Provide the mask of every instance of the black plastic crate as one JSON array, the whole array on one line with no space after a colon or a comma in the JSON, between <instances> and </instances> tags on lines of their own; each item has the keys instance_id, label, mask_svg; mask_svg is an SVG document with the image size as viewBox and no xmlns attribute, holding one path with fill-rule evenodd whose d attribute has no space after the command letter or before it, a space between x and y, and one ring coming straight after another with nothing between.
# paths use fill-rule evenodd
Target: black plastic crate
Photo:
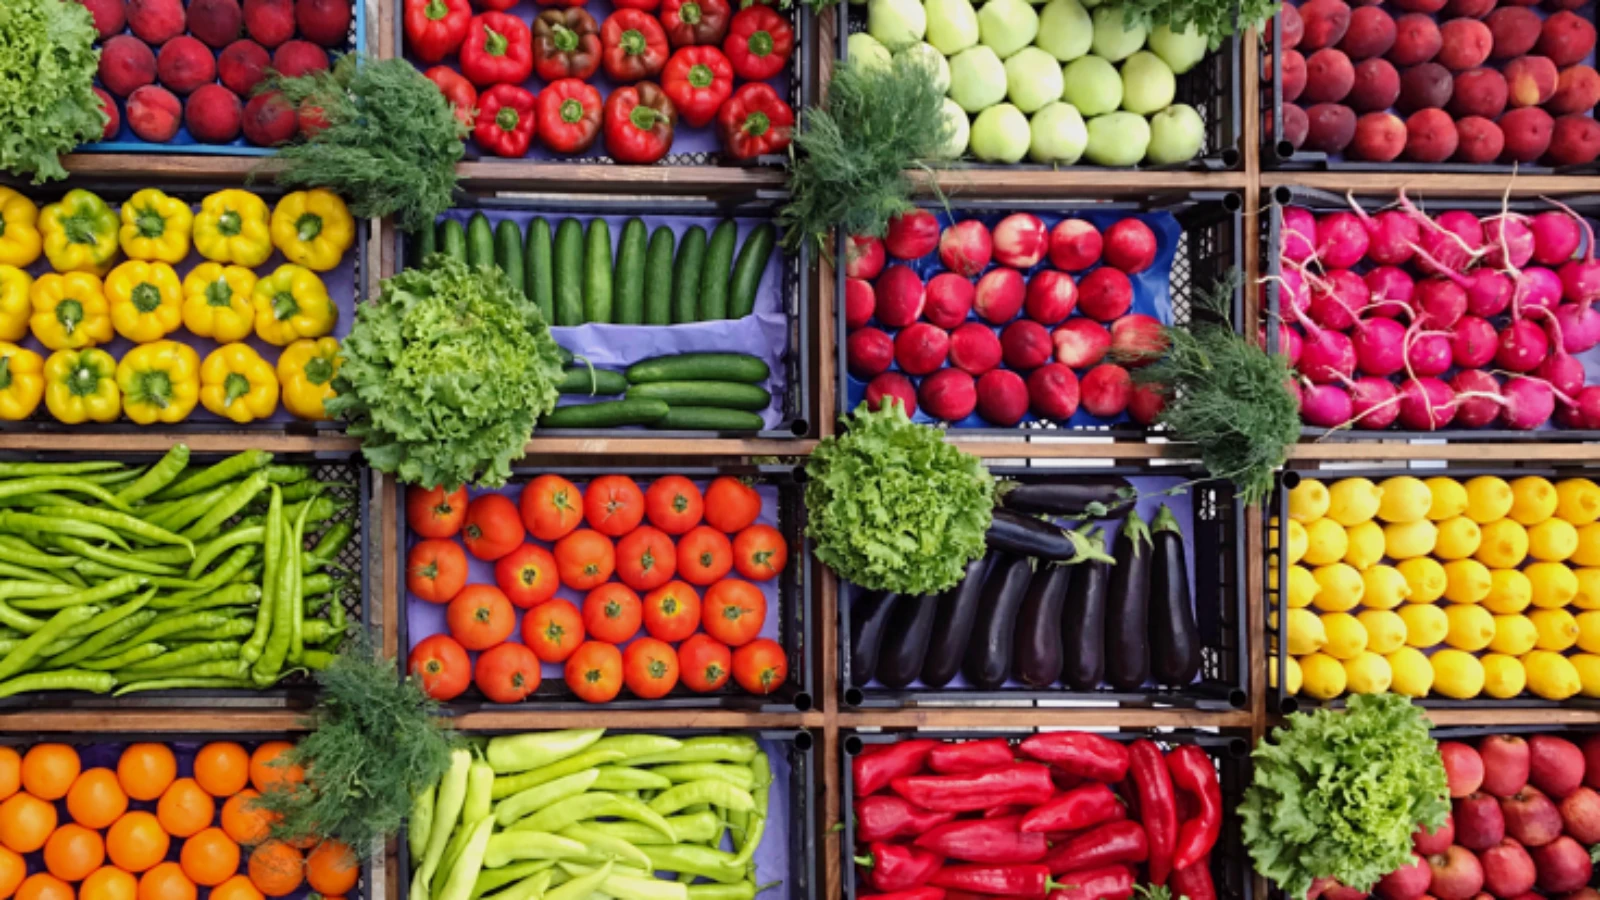
<instances>
[{"instance_id":1,"label":"black plastic crate","mask_svg":"<svg viewBox=\"0 0 1600 900\"><path fill-rule=\"evenodd\" d=\"M1249 780L1251 743L1247 732L1179 730L1155 731L1092 729L1099 735L1126 744L1145 737L1167 749L1188 743L1202 748L1213 760L1219 772L1223 798L1224 818L1222 833L1210 856L1213 880L1219 900L1251 900L1253 876L1242 835L1242 823L1238 813ZM890 744L910 738L964 741L995 737L1022 739L1039 732L1063 730L1024 728L1002 730L917 730L872 732L850 731L842 732L841 777L841 860L843 895L846 900L869 896L859 891L857 867L849 861L856 853L855 795L852 760L871 746Z\"/></svg>"},{"instance_id":2,"label":"black plastic crate","mask_svg":"<svg viewBox=\"0 0 1600 900\"><path fill-rule=\"evenodd\" d=\"M866 591L841 579L839 586L839 648L842 700L848 707L879 708L962 706L1025 702L1032 705L1086 703L1102 707L1107 701L1128 706L1184 707L1227 710L1245 707L1250 685L1247 645L1243 509L1228 481L1198 480L1189 488L1186 497L1192 506L1192 518L1180 520L1185 542L1193 556L1192 593L1201 645L1202 670L1197 681L1183 689L1150 686L1134 692L1120 692L1104 684L1099 690L1079 692L1067 687L1032 688L1011 678L1005 687L990 692L953 684L936 690L916 683L905 689L893 690L851 671L852 606ZM1124 476L1208 479L1204 470L1196 466L1073 468L1039 467L990 467L995 476L1024 483L1051 483L1078 477Z\"/></svg>"},{"instance_id":3,"label":"black plastic crate","mask_svg":"<svg viewBox=\"0 0 1600 900\"><path fill-rule=\"evenodd\" d=\"M1242 196L1231 192L1153 193L1139 200L997 200L925 199L916 201L918 208L959 219L1024 212L1068 218L1077 212L1125 211L1129 213L1171 212L1182 230L1168 277L1173 323L1181 326L1207 314L1194 308L1196 295L1209 290L1232 270L1243 272ZM1128 420L1108 425L1081 426L1037 419L1031 414L1015 427L980 426L951 426L951 433L966 436L1087 436L1138 439L1159 431ZM834 311L836 390L841 413L847 412L854 380L848 368L845 315L847 274L842 263L835 270L836 307ZM1243 289L1235 290L1230 314L1235 331L1243 325ZM847 260L849 235L836 234L836 260Z\"/></svg>"},{"instance_id":4,"label":"black plastic crate","mask_svg":"<svg viewBox=\"0 0 1600 900\"><path fill-rule=\"evenodd\" d=\"M657 476L680 475L698 481L729 475L754 481L759 486L773 485L778 492L775 527L783 534L789 553L788 562L776 581L777 601L768 601L767 622L776 624L776 638L788 656L788 677L778 691L764 697L748 694L731 679L717 693L697 694L678 684L665 698L644 700L625 690L607 704L590 704L574 696L559 675L545 674L538 689L521 703L501 704L487 700L474 684L457 699L442 705L447 714L499 711L536 711L590 709L727 709L766 712L807 711L814 707L813 628L810 599L817 581L805 529L803 470L782 466L731 464L690 468L592 467L515 469L507 488L521 487L541 473L565 476L582 490L589 479L603 475L623 475L634 479L644 490ZM410 596L402 587L396 610L399 650L397 662L403 676L411 649ZM400 485L398 533L393 548L403 572L411 543L404 511L408 486ZM520 621L512 637L520 641Z\"/></svg>"},{"instance_id":5,"label":"black plastic crate","mask_svg":"<svg viewBox=\"0 0 1600 900\"><path fill-rule=\"evenodd\" d=\"M0 710L81 709L209 708L222 707L252 709L275 708L310 709L319 691L312 673L302 671L288 675L269 689L257 690L207 688L140 692L121 697L89 693L57 691L26 693L0 698ZM371 578L377 577L369 561L369 540L376 538L366 526L374 480L360 455L322 452L276 454L274 464L310 464L314 478L356 483L354 488L336 487L323 494L340 503L355 503L354 509L340 511L326 525L347 522L354 527L354 535L327 569L356 585L357 591L337 592L352 627L363 627L370 622ZM0 462L53 462L84 461L84 454L67 451L0 451ZM96 454L96 459L111 459L138 465L155 463L163 453L130 451L121 453ZM226 459L228 454L210 452L191 455L190 467L208 465Z\"/></svg>"},{"instance_id":6,"label":"black plastic crate","mask_svg":"<svg viewBox=\"0 0 1600 900\"><path fill-rule=\"evenodd\" d=\"M785 199L781 196L717 199L685 199L600 196L581 198L500 198L462 195L454 208L493 211L537 212L555 217L633 216L661 218L694 218L709 231L721 220L731 218L775 219ZM786 333L787 344L784 359L787 388L780 399L782 420L777 427L754 433L746 432L727 433L729 437L755 437L784 440L803 436L811 432L811 365L813 281L808 275L812 254L808 243L795 255L776 247L781 274L780 303L787 318ZM583 429L557 429L536 424L535 435L704 439L718 434L704 431L677 431L641 428ZM399 243L396 262L397 272L416 262L415 238L407 233Z\"/></svg>"}]
</instances>

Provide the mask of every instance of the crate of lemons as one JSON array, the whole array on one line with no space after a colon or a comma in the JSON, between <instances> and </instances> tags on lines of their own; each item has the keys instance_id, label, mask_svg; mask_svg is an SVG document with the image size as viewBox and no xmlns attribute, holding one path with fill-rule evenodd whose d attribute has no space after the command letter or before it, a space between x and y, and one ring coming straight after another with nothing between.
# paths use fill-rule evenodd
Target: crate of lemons
<instances>
[{"instance_id":1,"label":"crate of lemons","mask_svg":"<svg viewBox=\"0 0 1600 900\"><path fill-rule=\"evenodd\" d=\"M1286 541L1287 583L1279 593L1286 616L1286 692L1325 701L1347 693L1395 692L1415 697L1508 699L1527 693L1552 701L1600 695L1600 486L1587 478L1501 477L1485 475L1467 478L1398 476L1376 481L1361 476L1324 481L1304 477L1288 492L1288 522L1272 531L1273 550ZM1274 591L1279 587L1276 564L1270 570Z\"/></svg>"},{"instance_id":2,"label":"crate of lemons","mask_svg":"<svg viewBox=\"0 0 1600 900\"><path fill-rule=\"evenodd\" d=\"M0 421L30 419L41 404L61 423L112 422L123 416L141 426L185 421L198 405L238 425L273 417L280 403L297 418L321 421L338 363L337 307L319 273L337 269L355 239L355 224L342 199L327 190L300 191L283 195L271 209L259 195L242 189L221 190L204 198L197 209L154 188L138 191L117 210L91 191L77 189L41 209L23 194L0 186ZM183 333L215 343L203 359ZM115 359L106 347L120 337L131 345ZM280 349L271 363L249 342L253 336L264 348ZM20 345L31 335L43 352ZM276 252L287 262L267 267Z\"/></svg>"}]
</instances>

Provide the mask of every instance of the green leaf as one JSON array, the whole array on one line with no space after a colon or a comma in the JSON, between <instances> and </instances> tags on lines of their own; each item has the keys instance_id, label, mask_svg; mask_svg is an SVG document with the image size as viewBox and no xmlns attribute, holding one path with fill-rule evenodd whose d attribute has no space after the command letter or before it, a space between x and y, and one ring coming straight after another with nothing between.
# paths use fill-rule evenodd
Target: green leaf
<instances>
[{"instance_id":1,"label":"green leaf","mask_svg":"<svg viewBox=\"0 0 1600 900\"><path fill-rule=\"evenodd\" d=\"M68 176L58 157L82 143L100 138L107 120L92 86L100 55L93 45L96 33L90 12L80 3L55 0L5 0L0 5L0 172L32 176L35 183Z\"/></svg>"}]
</instances>

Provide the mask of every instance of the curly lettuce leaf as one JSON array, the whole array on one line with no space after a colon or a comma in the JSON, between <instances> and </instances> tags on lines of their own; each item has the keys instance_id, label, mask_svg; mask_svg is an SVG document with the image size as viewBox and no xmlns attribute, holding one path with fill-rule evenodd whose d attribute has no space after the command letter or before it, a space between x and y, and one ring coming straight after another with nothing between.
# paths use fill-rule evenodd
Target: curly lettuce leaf
<instances>
[{"instance_id":1,"label":"curly lettuce leaf","mask_svg":"<svg viewBox=\"0 0 1600 900\"><path fill-rule=\"evenodd\" d=\"M57 0L6 0L0 4L0 172L31 175L35 184L68 176L58 157L84 142L99 139L108 120L91 84L98 67L99 53L93 46L96 33L91 14L80 3Z\"/></svg>"}]
</instances>

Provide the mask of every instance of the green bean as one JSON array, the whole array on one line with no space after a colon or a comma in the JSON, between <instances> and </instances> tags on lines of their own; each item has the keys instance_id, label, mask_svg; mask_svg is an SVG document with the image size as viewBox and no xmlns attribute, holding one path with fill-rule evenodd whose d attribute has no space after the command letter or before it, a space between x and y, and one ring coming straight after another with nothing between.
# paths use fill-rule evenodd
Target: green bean
<instances>
[{"instance_id":1,"label":"green bean","mask_svg":"<svg viewBox=\"0 0 1600 900\"><path fill-rule=\"evenodd\" d=\"M258 471L233 487L227 495L207 512L203 517L181 532L184 537L193 539L208 535L241 510L256 496L269 485L265 471Z\"/></svg>"},{"instance_id":2,"label":"green bean","mask_svg":"<svg viewBox=\"0 0 1600 900\"><path fill-rule=\"evenodd\" d=\"M124 550L131 550L127 542L116 532L100 524L72 519L48 517L33 514L6 511L0 513L0 531L23 531L67 535L99 541L106 541Z\"/></svg>"},{"instance_id":3,"label":"green bean","mask_svg":"<svg viewBox=\"0 0 1600 900\"><path fill-rule=\"evenodd\" d=\"M181 546L188 549L192 558L195 546L189 537L176 534L151 524L135 516L113 510L90 508L85 509L70 507L41 507L35 510L37 514L54 516L69 520L77 520L100 525L131 536L147 544L164 544Z\"/></svg>"},{"instance_id":4,"label":"green bean","mask_svg":"<svg viewBox=\"0 0 1600 900\"><path fill-rule=\"evenodd\" d=\"M271 497L264 530L264 562L261 600L259 605L255 629L241 651L241 658L253 663L260 658L268 641L276 599L279 559L284 550L280 547L282 536L282 514L281 490L275 486L271 490Z\"/></svg>"},{"instance_id":5,"label":"green bean","mask_svg":"<svg viewBox=\"0 0 1600 900\"><path fill-rule=\"evenodd\" d=\"M97 693L107 693L117 682L109 673L77 670L53 670L55 671L31 673L0 682L0 698L36 691L83 691Z\"/></svg>"},{"instance_id":6,"label":"green bean","mask_svg":"<svg viewBox=\"0 0 1600 900\"><path fill-rule=\"evenodd\" d=\"M289 649L292 636L293 599L294 585L288 580L286 568L298 551L292 545L293 528L286 515L279 525L280 557L276 566L277 571L269 576L273 584L271 595L263 600L263 606L270 600L272 608L272 628L260 656L254 662L251 672L252 679L259 685L271 684L278 678Z\"/></svg>"},{"instance_id":7,"label":"green bean","mask_svg":"<svg viewBox=\"0 0 1600 900\"><path fill-rule=\"evenodd\" d=\"M115 654L86 661L80 664L81 668L102 671L115 671L136 663L154 658L166 653L168 648L163 643L149 642L128 647Z\"/></svg>"},{"instance_id":8,"label":"green bean","mask_svg":"<svg viewBox=\"0 0 1600 900\"><path fill-rule=\"evenodd\" d=\"M134 602L101 614L101 616L135 607L132 611L123 612L125 617L114 621L75 647L48 661L52 667L65 667L93 657L130 635L144 628L157 619L159 614L153 610L139 609L134 605L140 602L137 598Z\"/></svg>"},{"instance_id":9,"label":"green bean","mask_svg":"<svg viewBox=\"0 0 1600 900\"><path fill-rule=\"evenodd\" d=\"M180 595L171 595L157 598L151 605L152 609L166 610L181 609L192 612L207 609L235 606L252 606L261 600L260 586L253 584L230 584L213 590L196 597L184 599L180 602L173 602Z\"/></svg>"},{"instance_id":10,"label":"green bean","mask_svg":"<svg viewBox=\"0 0 1600 900\"><path fill-rule=\"evenodd\" d=\"M165 674L167 670L185 667L198 663L236 658L240 646L239 642L222 640L185 646L128 666L124 674L134 675Z\"/></svg>"},{"instance_id":11,"label":"green bean","mask_svg":"<svg viewBox=\"0 0 1600 900\"><path fill-rule=\"evenodd\" d=\"M95 461L91 462L52 463L36 462L0 462L0 479L24 478L38 476L62 476L116 470L123 467L122 463L110 461Z\"/></svg>"},{"instance_id":12,"label":"green bean","mask_svg":"<svg viewBox=\"0 0 1600 900\"><path fill-rule=\"evenodd\" d=\"M747 791L754 787L754 777L749 767L711 763L688 763L658 766L649 771L674 783L682 783L708 779L721 780ZM668 784L660 786L664 788L672 786Z\"/></svg>"},{"instance_id":13,"label":"green bean","mask_svg":"<svg viewBox=\"0 0 1600 900\"><path fill-rule=\"evenodd\" d=\"M286 583L288 597L284 606L289 610L291 619L290 642L286 658L292 665L300 662L304 649L303 621L305 616L301 557L304 543L304 529L309 506L301 510L292 529L288 552L283 567L283 577Z\"/></svg>"},{"instance_id":14,"label":"green bean","mask_svg":"<svg viewBox=\"0 0 1600 900\"><path fill-rule=\"evenodd\" d=\"M252 471L268 466L274 457L272 453L259 450L247 450L230 457L196 473L158 492L155 497L162 500L184 498L239 478Z\"/></svg>"},{"instance_id":15,"label":"green bean","mask_svg":"<svg viewBox=\"0 0 1600 900\"><path fill-rule=\"evenodd\" d=\"M33 660L41 649L57 640L67 629L93 617L97 612L93 607L79 606L62 610L53 616L20 644L0 659L0 681L12 677L25 669Z\"/></svg>"},{"instance_id":16,"label":"green bean","mask_svg":"<svg viewBox=\"0 0 1600 900\"><path fill-rule=\"evenodd\" d=\"M247 678L212 677L198 676L177 676L129 683L117 689L113 695L118 697L142 691L192 689L247 688L252 686Z\"/></svg>"},{"instance_id":17,"label":"green bean","mask_svg":"<svg viewBox=\"0 0 1600 900\"><path fill-rule=\"evenodd\" d=\"M12 535L0 534L0 550L4 550L7 557L14 563L35 568L54 570L69 568L77 561L75 557L60 557L49 555L22 538Z\"/></svg>"},{"instance_id":18,"label":"green bean","mask_svg":"<svg viewBox=\"0 0 1600 900\"><path fill-rule=\"evenodd\" d=\"M74 477L43 476L0 482L0 497L10 497L23 494L50 492L76 493L89 496L115 509L127 512L130 508L128 504L100 486Z\"/></svg>"},{"instance_id":19,"label":"green bean","mask_svg":"<svg viewBox=\"0 0 1600 900\"><path fill-rule=\"evenodd\" d=\"M61 584L65 582L58 575L45 571L39 571L3 562L0 562L0 577L29 581Z\"/></svg>"},{"instance_id":20,"label":"green bean","mask_svg":"<svg viewBox=\"0 0 1600 900\"><path fill-rule=\"evenodd\" d=\"M145 576L135 575L124 575L101 583L94 587L71 594L25 600L18 600L12 605L30 612L39 611L51 611L91 603L100 603L131 592L146 585Z\"/></svg>"},{"instance_id":21,"label":"green bean","mask_svg":"<svg viewBox=\"0 0 1600 900\"><path fill-rule=\"evenodd\" d=\"M264 530L260 525L246 528L236 528L224 535L203 545L188 569L187 576L192 579L197 578L222 553L241 544L252 544L262 541Z\"/></svg>"},{"instance_id":22,"label":"green bean","mask_svg":"<svg viewBox=\"0 0 1600 900\"><path fill-rule=\"evenodd\" d=\"M167 487L182 471L187 465L190 454L189 448L184 443L177 443L160 460L135 481L121 489L116 496L125 502L135 503Z\"/></svg>"},{"instance_id":23,"label":"green bean","mask_svg":"<svg viewBox=\"0 0 1600 900\"><path fill-rule=\"evenodd\" d=\"M311 468L306 465L295 464L291 465L281 465L270 465L266 469L270 482L274 484L291 484L302 481L311 477Z\"/></svg>"}]
</instances>

